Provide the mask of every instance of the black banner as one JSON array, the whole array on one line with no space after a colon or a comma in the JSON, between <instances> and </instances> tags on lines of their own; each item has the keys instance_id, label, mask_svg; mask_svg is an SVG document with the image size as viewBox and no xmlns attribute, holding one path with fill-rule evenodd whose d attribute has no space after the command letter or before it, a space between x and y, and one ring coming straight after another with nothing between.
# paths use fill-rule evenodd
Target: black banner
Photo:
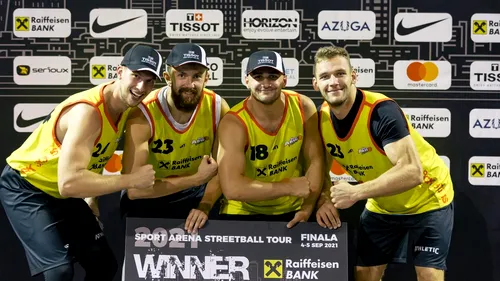
<instances>
[{"instance_id":1,"label":"black banner","mask_svg":"<svg viewBox=\"0 0 500 281\"><path fill-rule=\"evenodd\" d=\"M313 280L344 281L348 280L347 253L347 224L336 230L324 229L316 223L301 223L291 229L286 228L286 222L251 222L211 220L197 235L188 234L184 229L184 220L127 218L124 281L163 280L269 280Z\"/></svg>"}]
</instances>

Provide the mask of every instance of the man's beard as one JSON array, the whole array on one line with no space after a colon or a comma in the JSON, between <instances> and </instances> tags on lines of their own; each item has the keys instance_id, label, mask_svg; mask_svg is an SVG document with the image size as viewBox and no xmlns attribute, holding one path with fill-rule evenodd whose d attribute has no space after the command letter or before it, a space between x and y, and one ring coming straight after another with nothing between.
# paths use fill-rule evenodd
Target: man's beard
<instances>
[{"instance_id":1,"label":"man's beard","mask_svg":"<svg viewBox=\"0 0 500 281\"><path fill-rule=\"evenodd\" d=\"M176 108L181 111L188 112L194 111L196 108L201 98L201 94L197 93L197 91L193 89L180 88L178 92L172 89L172 99ZM194 95L193 98L188 101L185 100L181 94L186 93Z\"/></svg>"}]
</instances>

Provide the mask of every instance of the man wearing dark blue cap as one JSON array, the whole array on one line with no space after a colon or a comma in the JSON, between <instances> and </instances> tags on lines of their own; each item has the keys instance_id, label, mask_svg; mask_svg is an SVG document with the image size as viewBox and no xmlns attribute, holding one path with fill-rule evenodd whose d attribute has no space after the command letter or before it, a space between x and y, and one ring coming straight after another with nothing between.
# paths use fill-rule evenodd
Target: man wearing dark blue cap
<instances>
[{"instance_id":1,"label":"man wearing dark blue cap","mask_svg":"<svg viewBox=\"0 0 500 281\"><path fill-rule=\"evenodd\" d=\"M129 50L117 70L117 79L71 96L58 105L20 147L7 158L7 164L2 173L0 180L0 200L15 232L23 244L32 275L44 274L45 280L58 281L73 281L73 262L78 261L86 271L85 280L112 280L117 270L117 263L96 218L83 198L100 196L125 189L141 189L151 187L154 182L154 171L151 165L143 165L130 174L117 176L102 176L103 168L114 152L122 135L126 120L131 108L137 106L153 88L162 63L162 58L152 47L137 44Z\"/></svg>"},{"instance_id":2,"label":"man wearing dark blue cap","mask_svg":"<svg viewBox=\"0 0 500 281\"><path fill-rule=\"evenodd\" d=\"M258 51L249 56L245 80L250 96L232 108L221 122L218 136L220 141L218 158L219 164L219 176L223 193L226 199L221 210L223 219L242 220L289 221L287 227L293 227L296 223L309 220L322 187L323 156L321 149L321 139L319 138L317 112L314 104L310 98L295 92L283 89L286 85L287 79L282 57L275 51Z\"/></svg>"},{"instance_id":3,"label":"man wearing dark blue cap","mask_svg":"<svg viewBox=\"0 0 500 281\"><path fill-rule=\"evenodd\" d=\"M204 225L208 218L209 213L221 194L217 174L217 164L213 157L217 154L218 144L216 137L216 132L220 118L230 109L227 103L216 93L205 88L209 73L206 52L200 45L189 43L175 45L167 59L167 68L163 75L167 82L167 86L152 92L144 101L137 111L132 114L127 126L124 151L122 172L127 173L147 164L153 165L158 179L152 188L140 190L129 190L122 196L121 207L123 212L132 217L148 217L187 218L185 228L189 233L195 232Z\"/></svg>"}]
</instances>

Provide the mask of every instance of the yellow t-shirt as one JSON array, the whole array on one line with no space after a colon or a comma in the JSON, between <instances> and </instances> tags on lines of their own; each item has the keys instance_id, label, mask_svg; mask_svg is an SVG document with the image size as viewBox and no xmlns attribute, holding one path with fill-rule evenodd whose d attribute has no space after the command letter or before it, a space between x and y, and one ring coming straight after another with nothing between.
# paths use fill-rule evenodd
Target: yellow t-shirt
<instances>
[{"instance_id":1,"label":"yellow t-shirt","mask_svg":"<svg viewBox=\"0 0 500 281\"><path fill-rule=\"evenodd\" d=\"M101 174L104 167L115 151L123 133L124 127L129 111L128 109L122 114L117 125L111 122L109 116L107 108L104 103L103 90L110 83L106 83L82 92L77 93L69 97L58 105L42 124L30 135L24 143L7 158L7 163L14 169L20 172L20 175L33 185L42 191L56 198L64 198L59 193L57 176L59 155L61 143L57 140L55 129L61 113L67 108L78 103L86 103L94 107L101 117L101 135L96 139L92 156L87 169L96 173Z\"/></svg>"},{"instance_id":2,"label":"yellow t-shirt","mask_svg":"<svg viewBox=\"0 0 500 281\"><path fill-rule=\"evenodd\" d=\"M335 160L343 166L346 171L360 183L369 181L377 178L393 166L383 149L377 146L370 132L370 117L375 105L383 101L392 100L381 94L362 90L363 100L354 122L347 136L342 139L338 137L332 124L329 105L324 101L320 111L320 123L321 133L326 152L333 156ZM453 184L447 166L437 154L434 148L407 122L410 134L416 146L423 168L424 183L402 193L394 195L367 199L366 208L370 211L383 214L417 214L441 208L451 203L454 196Z\"/></svg>"},{"instance_id":3,"label":"yellow t-shirt","mask_svg":"<svg viewBox=\"0 0 500 281\"><path fill-rule=\"evenodd\" d=\"M278 182L288 178L303 176L303 171L301 163L301 151L304 134L304 114L299 94L291 91L283 90L285 97L285 108L283 117L280 128L277 132L273 133L266 132L255 120L251 113L247 110L247 99L234 106L227 114L232 114L238 118L246 129L248 142L245 148L245 170L244 175L249 178L258 180L264 182ZM228 200L224 203L221 213L226 214L247 215L254 214L277 215L299 210L302 204L302 199L292 196L285 196L276 199L252 202L244 202L232 200Z\"/></svg>"},{"instance_id":4,"label":"yellow t-shirt","mask_svg":"<svg viewBox=\"0 0 500 281\"><path fill-rule=\"evenodd\" d=\"M143 102L139 107L147 118L150 125L152 138L149 141L149 150L148 163L152 165L156 173L156 178L164 178L174 176L182 176L195 174L204 155L211 155L215 137L216 131L220 117L221 99L216 93L208 89L204 89L199 104L195 110L191 119L184 128L179 124L175 125L175 120L171 118L166 99L166 87L165 87L151 93Z\"/></svg>"}]
</instances>

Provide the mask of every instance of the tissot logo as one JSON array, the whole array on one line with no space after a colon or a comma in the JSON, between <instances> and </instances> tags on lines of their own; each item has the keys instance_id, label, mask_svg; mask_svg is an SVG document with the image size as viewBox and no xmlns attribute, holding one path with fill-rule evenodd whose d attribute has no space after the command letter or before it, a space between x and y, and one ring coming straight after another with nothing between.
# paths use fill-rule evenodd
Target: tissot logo
<instances>
[{"instance_id":1,"label":"tissot logo","mask_svg":"<svg viewBox=\"0 0 500 281\"><path fill-rule=\"evenodd\" d=\"M224 32L224 14L219 10L201 10L179 9L172 9L167 11L166 16L166 35L170 38L180 38L184 39L189 38L204 39L212 39L221 38Z\"/></svg>"},{"instance_id":2,"label":"tissot logo","mask_svg":"<svg viewBox=\"0 0 500 281\"><path fill-rule=\"evenodd\" d=\"M57 104L31 103L24 103L20 104L16 104L13 111L14 115L14 127L15 131L20 132L33 132L40 124L51 112Z\"/></svg>"},{"instance_id":3,"label":"tissot logo","mask_svg":"<svg viewBox=\"0 0 500 281\"><path fill-rule=\"evenodd\" d=\"M91 35L96 38L144 38L147 34L147 14L145 10L139 9L93 9L90 13L90 18L89 22Z\"/></svg>"},{"instance_id":4,"label":"tissot logo","mask_svg":"<svg viewBox=\"0 0 500 281\"><path fill-rule=\"evenodd\" d=\"M394 22L395 29L394 34L396 40L402 42L447 42L451 40L452 36L452 18L450 14L444 13L397 13Z\"/></svg>"},{"instance_id":5,"label":"tissot logo","mask_svg":"<svg viewBox=\"0 0 500 281\"><path fill-rule=\"evenodd\" d=\"M475 90L487 90L496 91L500 90L500 61L473 61L470 66L470 87Z\"/></svg>"}]
</instances>

